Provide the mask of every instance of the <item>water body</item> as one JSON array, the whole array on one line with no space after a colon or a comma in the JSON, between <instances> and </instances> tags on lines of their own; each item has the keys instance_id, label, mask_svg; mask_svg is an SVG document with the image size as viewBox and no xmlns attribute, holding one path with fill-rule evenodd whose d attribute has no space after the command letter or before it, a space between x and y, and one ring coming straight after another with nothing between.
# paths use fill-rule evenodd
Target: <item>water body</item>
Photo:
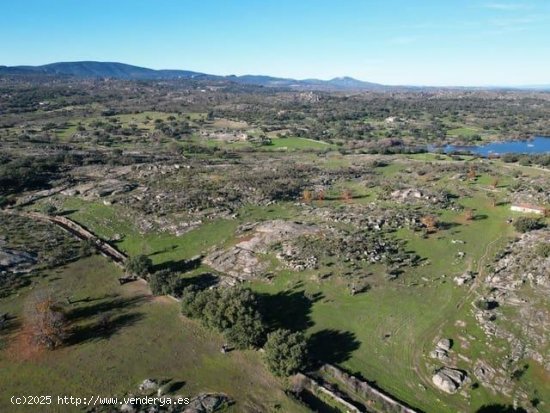
<instances>
[{"instance_id":1,"label":"water body","mask_svg":"<svg viewBox=\"0 0 550 413\"><path fill-rule=\"evenodd\" d=\"M441 150L445 153L460 152L468 152L486 157L490 155L501 155L509 153L534 154L550 154L550 137L537 137L526 141L511 141L493 142L480 146L460 146L454 145L438 146L428 145L428 151L432 152L436 152Z\"/></svg>"}]
</instances>

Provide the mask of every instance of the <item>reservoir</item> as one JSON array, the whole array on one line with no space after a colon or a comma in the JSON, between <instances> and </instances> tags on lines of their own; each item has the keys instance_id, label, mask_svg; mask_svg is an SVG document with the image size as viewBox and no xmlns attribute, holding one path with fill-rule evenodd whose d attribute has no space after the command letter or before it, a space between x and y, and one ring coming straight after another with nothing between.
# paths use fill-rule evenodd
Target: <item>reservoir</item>
<instances>
[{"instance_id":1,"label":"reservoir","mask_svg":"<svg viewBox=\"0 0 550 413\"><path fill-rule=\"evenodd\" d=\"M550 154L550 137L534 137L533 139L524 141L510 141L492 142L479 146L459 146L455 145L437 146L429 145L427 149L431 152L443 151L444 153L461 152L470 152L481 156L500 155L509 153L532 154Z\"/></svg>"}]
</instances>

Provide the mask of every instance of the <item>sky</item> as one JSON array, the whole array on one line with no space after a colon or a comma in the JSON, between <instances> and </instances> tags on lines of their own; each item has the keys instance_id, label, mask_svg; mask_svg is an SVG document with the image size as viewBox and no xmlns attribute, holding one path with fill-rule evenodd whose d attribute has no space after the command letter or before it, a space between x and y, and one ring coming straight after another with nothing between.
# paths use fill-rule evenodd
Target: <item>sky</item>
<instances>
[{"instance_id":1,"label":"sky","mask_svg":"<svg viewBox=\"0 0 550 413\"><path fill-rule=\"evenodd\" d=\"M343 76L385 84L450 86L514 86L550 84L550 0L235 0L0 0L0 65L38 65L52 62L85 60L114 61L158 69L182 69L222 75L263 74L283 77L328 79Z\"/></svg>"}]
</instances>

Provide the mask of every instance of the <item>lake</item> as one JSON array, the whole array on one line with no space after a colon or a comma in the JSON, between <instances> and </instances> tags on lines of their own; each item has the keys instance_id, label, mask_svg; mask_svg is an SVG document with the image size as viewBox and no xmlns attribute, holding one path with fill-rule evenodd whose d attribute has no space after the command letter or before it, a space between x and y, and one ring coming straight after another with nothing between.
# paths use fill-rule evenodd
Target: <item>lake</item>
<instances>
[{"instance_id":1,"label":"lake","mask_svg":"<svg viewBox=\"0 0 550 413\"><path fill-rule=\"evenodd\" d=\"M455 145L437 146L429 145L427 149L431 152L435 152L441 150L446 153L457 152L469 152L483 156L496 155L501 155L509 153L536 154L550 154L550 137L537 137L526 141L510 141L492 142L479 146L459 146Z\"/></svg>"}]
</instances>

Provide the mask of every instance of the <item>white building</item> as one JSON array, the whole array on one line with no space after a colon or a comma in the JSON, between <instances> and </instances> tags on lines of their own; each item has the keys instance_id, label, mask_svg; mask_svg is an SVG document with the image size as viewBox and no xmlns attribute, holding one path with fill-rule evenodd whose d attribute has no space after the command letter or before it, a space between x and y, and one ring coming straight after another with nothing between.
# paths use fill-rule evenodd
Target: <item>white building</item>
<instances>
[{"instance_id":1,"label":"white building","mask_svg":"<svg viewBox=\"0 0 550 413\"><path fill-rule=\"evenodd\" d=\"M545 213L545 208L543 207L538 206L529 204L521 203L515 203L511 205L511 210L513 211L527 213L531 213L535 214L544 215Z\"/></svg>"}]
</instances>

